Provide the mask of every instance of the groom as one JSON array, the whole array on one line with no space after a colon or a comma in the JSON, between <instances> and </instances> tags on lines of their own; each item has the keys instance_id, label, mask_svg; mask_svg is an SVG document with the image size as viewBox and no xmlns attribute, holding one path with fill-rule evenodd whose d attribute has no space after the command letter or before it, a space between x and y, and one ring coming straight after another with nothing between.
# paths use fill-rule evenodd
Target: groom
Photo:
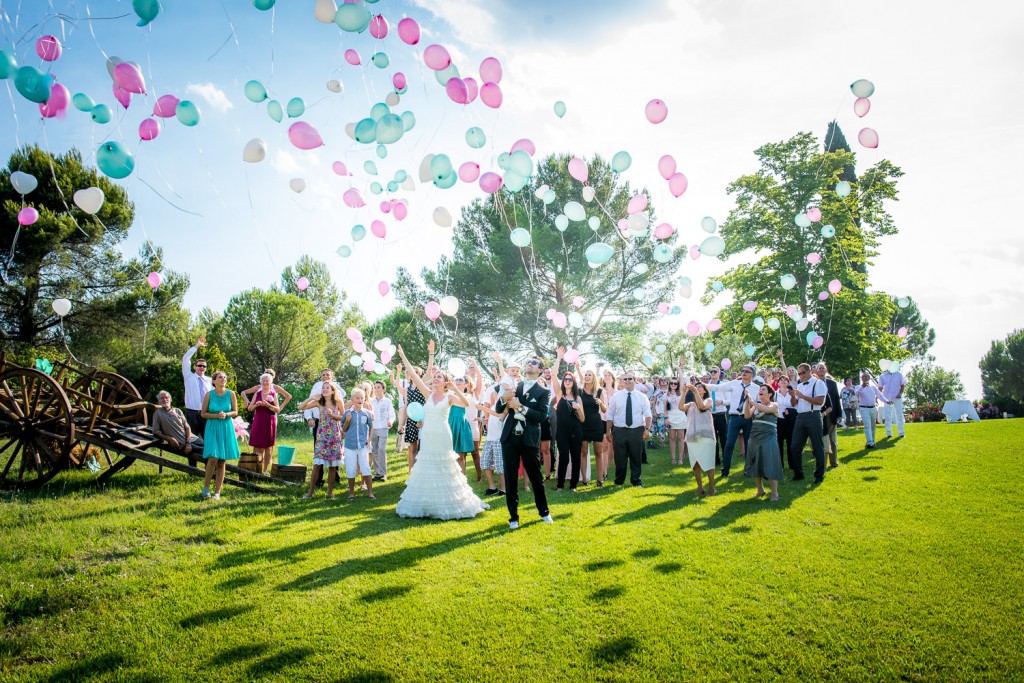
<instances>
[{"instance_id":1,"label":"groom","mask_svg":"<svg viewBox=\"0 0 1024 683\"><path fill-rule=\"evenodd\" d=\"M507 389L495 405L495 412L505 415L501 437L503 463L506 474L506 500L510 515L510 529L519 529L518 505L519 501L518 482L518 473L521 461L534 493L537 509L544 522L553 523L548 508L539 452L541 425L548 417L549 405L549 390L537 382L541 369L540 361L532 359L526 362L524 374L525 380L517 385L514 390Z\"/></svg>"}]
</instances>

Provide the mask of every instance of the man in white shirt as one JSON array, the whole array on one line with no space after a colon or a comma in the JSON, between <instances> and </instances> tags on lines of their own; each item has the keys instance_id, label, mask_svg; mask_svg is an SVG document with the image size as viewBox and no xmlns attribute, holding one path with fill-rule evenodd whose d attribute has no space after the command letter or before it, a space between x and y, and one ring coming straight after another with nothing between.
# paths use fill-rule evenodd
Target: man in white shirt
<instances>
[{"instance_id":1,"label":"man in white shirt","mask_svg":"<svg viewBox=\"0 0 1024 683\"><path fill-rule=\"evenodd\" d=\"M315 443L316 435L318 430L320 413L318 407L314 407L303 411L303 415L306 419L308 426L312 428L313 439ZM325 382L330 382L334 380L334 374L332 370L328 368L322 371L320 380L315 383L311 389L309 396L307 400L319 395ZM338 396L337 400L343 404L346 396L344 389L336 385Z\"/></svg>"},{"instance_id":2,"label":"man in white shirt","mask_svg":"<svg viewBox=\"0 0 1024 683\"><path fill-rule=\"evenodd\" d=\"M486 436L481 454L481 467L486 477L488 486L484 495L505 495L505 485L501 438L503 428L504 416L494 413L494 408L504 390L501 384L494 384L486 395L482 404L483 411L488 417L486 429ZM497 485L496 487L493 476L497 474Z\"/></svg>"},{"instance_id":3,"label":"man in white shirt","mask_svg":"<svg viewBox=\"0 0 1024 683\"><path fill-rule=\"evenodd\" d=\"M740 379L707 385L707 389L716 393L720 392L725 394L728 417L726 441L722 453L722 466L720 476L724 478L729 475L734 448L742 433L744 446L748 443L752 427L752 420L744 416L744 406L748 401L756 400L758 388L753 382L755 371L754 367L750 365L743 365L740 374Z\"/></svg>"},{"instance_id":4,"label":"man in white shirt","mask_svg":"<svg viewBox=\"0 0 1024 683\"><path fill-rule=\"evenodd\" d=\"M652 418L650 402L647 396L635 387L636 374L632 371L626 371L623 376L626 388L612 396L607 412L608 433L613 443L615 463L615 485L624 485L628 460L630 480L633 486L642 487L641 471L644 442L649 437Z\"/></svg>"},{"instance_id":5,"label":"man in white shirt","mask_svg":"<svg viewBox=\"0 0 1024 683\"><path fill-rule=\"evenodd\" d=\"M790 466L794 471L793 481L803 480L803 450L809 438L815 461L814 484L822 483L825 473L825 457L823 441L823 427L820 410L825 401L827 389L825 383L812 375L808 364L802 363L797 368L798 382L790 389L791 405L796 408L797 414L790 449Z\"/></svg>"},{"instance_id":6,"label":"man in white shirt","mask_svg":"<svg viewBox=\"0 0 1024 683\"><path fill-rule=\"evenodd\" d=\"M863 422L866 442L866 448L873 448L875 444L875 432L877 416L877 403L880 399L887 407L891 402L883 396L879 390L874 385L870 384L871 374L864 372L861 377L861 383L855 390L859 405L859 410Z\"/></svg>"},{"instance_id":7,"label":"man in white shirt","mask_svg":"<svg viewBox=\"0 0 1024 683\"><path fill-rule=\"evenodd\" d=\"M204 433L205 420L200 416L205 395L213 389L212 380L206 375L207 363L206 359L198 359L192 368L191 359L198 349L206 346L206 338L199 338L195 345L189 348L183 356L181 364L185 397L185 416L192 433L198 435Z\"/></svg>"},{"instance_id":8,"label":"man in white shirt","mask_svg":"<svg viewBox=\"0 0 1024 683\"><path fill-rule=\"evenodd\" d=\"M371 434L371 445L373 481L387 481L387 464L386 451L389 432L396 419L394 405L390 397L385 394L385 386L382 380L376 380L374 384L374 395L370 400L370 404L373 415L373 428Z\"/></svg>"},{"instance_id":9,"label":"man in white shirt","mask_svg":"<svg viewBox=\"0 0 1024 683\"><path fill-rule=\"evenodd\" d=\"M879 389L882 395L888 403L883 407L883 417L887 438L892 438L893 421L896 423L899 439L905 436L903 405L902 396L906 381L900 372L891 372L888 368L880 377L878 383Z\"/></svg>"}]
</instances>

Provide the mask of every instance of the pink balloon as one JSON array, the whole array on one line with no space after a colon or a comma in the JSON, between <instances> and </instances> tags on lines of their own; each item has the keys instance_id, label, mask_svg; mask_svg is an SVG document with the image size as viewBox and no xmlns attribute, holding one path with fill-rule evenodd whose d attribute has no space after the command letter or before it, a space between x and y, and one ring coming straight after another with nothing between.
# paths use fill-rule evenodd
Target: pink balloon
<instances>
[{"instance_id":1,"label":"pink balloon","mask_svg":"<svg viewBox=\"0 0 1024 683\"><path fill-rule=\"evenodd\" d=\"M900 338L904 338L907 336L908 332L908 328L906 327L901 327L897 332L897 336Z\"/></svg>"},{"instance_id":2,"label":"pink balloon","mask_svg":"<svg viewBox=\"0 0 1024 683\"><path fill-rule=\"evenodd\" d=\"M360 338L361 339L353 340L352 346L354 351L361 354L366 352L367 348L364 341Z\"/></svg>"},{"instance_id":3,"label":"pink balloon","mask_svg":"<svg viewBox=\"0 0 1024 683\"><path fill-rule=\"evenodd\" d=\"M870 148L877 148L879 143L879 137L876 131L870 128L863 128L858 134L858 140L863 147Z\"/></svg>"},{"instance_id":4,"label":"pink balloon","mask_svg":"<svg viewBox=\"0 0 1024 683\"><path fill-rule=\"evenodd\" d=\"M361 59L359 55L355 50L351 49L346 49L344 53L344 57L346 61L351 65L361 65Z\"/></svg>"},{"instance_id":5,"label":"pink balloon","mask_svg":"<svg viewBox=\"0 0 1024 683\"><path fill-rule=\"evenodd\" d=\"M369 32L374 38L381 39L385 38L387 35L389 30L388 23L382 15L374 15L369 22Z\"/></svg>"},{"instance_id":6,"label":"pink balloon","mask_svg":"<svg viewBox=\"0 0 1024 683\"><path fill-rule=\"evenodd\" d=\"M871 105L869 99L865 98L858 98L854 103L854 112L859 117L864 117L870 110Z\"/></svg>"},{"instance_id":7,"label":"pink balloon","mask_svg":"<svg viewBox=\"0 0 1024 683\"><path fill-rule=\"evenodd\" d=\"M581 296L575 296L572 300L573 307L580 308L585 304L585 299Z\"/></svg>"},{"instance_id":8,"label":"pink balloon","mask_svg":"<svg viewBox=\"0 0 1024 683\"><path fill-rule=\"evenodd\" d=\"M40 38L35 45L35 49L38 56L43 60L49 62L55 61L61 56L62 50L62 46L59 40L55 36L47 35Z\"/></svg>"},{"instance_id":9,"label":"pink balloon","mask_svg":"<svg viewBox=\"0 0 1024 683\"><path fill-rule=\"evenodd\" d=\"M382 221L378 220L374 220L371 224L371 232L376 236L382 239L386 237L386 226Z\"/></svg>"},{"instance_id":10,"label":"pink balloon","mask_svg":"<svg viewBox=\"0 0 1024 683\"><path fill-rule=\"evenodd\" d=\"M298 291L304 291L308 288L309 284L309 280L305 276L298 278L296 284Z\"/></svg>"},{"instance_id":11,"label":"pink balloon","mask_svg":"<svg viewBox=\"0 0 1024 683\"><path fill-rule=\"evenodd\" d=\"M727 371L731 368L732 364L731 360L728 358L723 358L720 364L723 370Z\"/></svg>"},{"instance_id":12,"label":"pink balloon","mask_svg":"<svg viewBox=\"0 0 1024 683\"><path fill-rule=\"evenodd\" d=\"M806 213L807 217L812 223L820 221L822 216L820 209L816 208L810 208Z\"/></svg>"},{"instance_id":13,"label":"pink balloon","mask_svg":"<svg viewBox=\"0 0 1024 683\"><path fill-rule=\"evenodd\" d=\"M689 252L690 258L693 260L697 260L701 256L700 247L699 245L691 245Z\"/></svg>"},{"instance_id":14,"label":"pink balloon","mask_svg":"<svg viewBox=\"0 0 1024 683\"><path fill-rule=\"evenodd\" d=\"M627 214L635 214L644 211L648 205L648 199L646 195L642 193L640 193L633 196L630 200L627 207Z\"/></svg>"},{"instance_id":15,"label":"pink balloon","mask_svg":"<svg viewBox=\"0 0 1024 683\"><path fill-rule=\"evenodd\" d=\"M662 223L657 226L654 231L654 237L658 239L666 239L670 237L673 233L674 229L670 224L666 223Z\"/></svg>"},{"instance_id":16,"label":"pink balloon","mask_svg":"<svg viewBox=\"0 0 1024 683\"><path fill-rule=\"evenodd\" d=\"M407 217L408 213L408 209L407 205L403 202L397 202L393 204L393 214L398 221L402 221Z\"/></svg>"},{"instance_id":17,"label":"pink balloon","mask_svg":"<svg viewBox=\"0 0 1024 683\"><path fill-rule=\"evenodd\" d=\"M492 194L498 190L503 183L502 177L492 172L487 172L480 176L479 185L483 191L489 194Z\"/></svg>"},{"instance_id":18,"label":"pink balloon","mask_svg":"<svg viewBox=\"0 0 1024 683\"><path fill-rule=\"evenodd\" d=\"M825 291L820 291L818 297L820 301L824 301L828 299L829 297L829 293Z\"/></svg>"},{"instance_id":19,"label":"pink balloon","mask_svg":"<svg viewBox=\"0 0 1024 683\"><path fill-rule=\"evenodd\" d=\"M821 260L821 255L815 252L807 254L806 258L807 262L813 265L819 263Z\"/></svg>"},{"instance_id":20,"label":"pink balloon","mask_svg":"<svg viewBox=\"0 0 1024 683\"><path fill-rule=\"evenodd\" d=\"M429 320L434 321L439 317L441 313L440 304L435 301L430 301L425 305L424 310L425 314Z\"/></svg>"},{"instance_id":21,"label":"pink balloon","mask_svg":"<svg viewBox=\"0 0 1024 683\"><path fill-rule=\"evenodd\" d=\"M381 281L378 285L378 291L381 296L386 296L390 291L390 284L386 281Z\"/></svg>"},{"instance_id":22,"label":"pink balloon","mask_svg":"<svg viewBox=\"0 0 1024 683\"><path fill-rule=\"evenodd\" d=\"M834 279L829 282L828 287L829 292L834 295L839 293L842 289L842 284L839 279Z\"/></svg>"},{"instance_id":23,"label":"pink balloon","mask_svg":"<svg viewBox=\"0 0 1024 683\"><path fill-rule=\"evenodd\" d=\"M546 319L551 320L554 316L556 312L554 308L549 308L546 313Z\"/></svg>"},{"instance_id":24,"label":"pink balloon","mask_svg":"<svg viewBox=\"0 0 1024 683\"><path fill-rule=\"evenodd\" d=\"M480 175L480 168L478 164L474 162L468 161L460 165L458 172L458 176L460 180L467 183L476 181Z\"/></svg>"},{"instance_id":25,"label":"pink balloon","mask_svg":"<svg viewBox=\"0 0 1024 683\"><path fill-rule=\"evenodd\" d=\"M788 305L785 307L785 311L787 315L788 316L792 316L794 311L797 309L796 305Z\"/></svg>"},{"instance_id":26,"label":"pink balloon","mask_svg":"<svg viewBox=\"0 0 1024 683\"><path fill-rule=\"evenodd\" d=\"M662 315L667 314L671 309L670 305L665 302L660 302L657 307L657 312Z\"/></svg>"},{"instance_id":27,"label":"pink balloon","mask_svg":"<svg viewBox=\"0 0 1024 683\"><path fill-rule=\"evenodd\" d=\"M385 348L381 353L381 363L385 364L389 363L393 357L393 353L390 348Z\"/></svg>"},{"instance_id":28,"label":"pink balloon","mask_svg":"<svg viewBox=\"0 0 1024 683\"><path fill-rule=\"evenodd\" d=\"M352 188L344 192L343 197L344 203L351 208L359 208L366 205L358 190L354 188Z\"/></svg>"},{"instance_id":29,"label":"pink balloon","mask_svg":"<svg viewBox=\"0 0 1024 683\"><path fill-rule=\"evenodd\" d=\"M649 101L645 108L645 113L647 120L653 124L658 124L664 121L668 113L667 106L660 98Z\"/></svg>"},{"instance_id":30,"label":"pink balloon","mask_svg":"<svg viewBox=\"0 0 1024 683\"><path fill-rule=\"evenodd\" d=\"M146 118L139 124L139 136L141 140L153 140L159 135L161 128L159 121L153 118Z\"/></svg>"},{"instance_id":31,"label":"pink balloon","mask_svg":"<svg viewBox=\"0 0 1024 683\"><path fill-rule=\"evenodd\" d=\"M70 103L70 93L66 87L59 83L54 82L52 86L50 96L46 102L38 104L40 112L44 118L50 118L61 115L66 111Z\"/></svg>"},{"instance_id":32,"label":"pink balloon","mask_svg":"<svg viewBox=\"0 0 1024 683\"><path fill-rule=\"evenodd\" d=\"M821 347L824 343L824 339L819 335L814 338L812 342L812 348L817 349Z\"/></svg>"},{"instance_id":33,"label":"pink balloon","mask_svg":"<svg viewBox=\"0 0 1024 683\"><path fill-rule=\"evenodd\" d=\"M751 312L755 310L758 305L756 301L748 300L743 305L743 310L747 312Z\"/></svg>"},{"instance_id":34,"label":"pink balloon","mask_svg":"<svg viewBox=\"0 0 1024 683\"><path fill-rule=\"evenodd\" d=\"M579 351L574 349L568 349L563 356L563 360L568 363L575 363L579 361L580 355Z\"/></svg>"},{"instance_id":35,"label":"pink balloon","mask_svg":"<svg viewBox=\"0 0 1024 683\"><path fill-rule=\"evenodd\" d=\"M26 206L19 211L18 218L19 225L24 226L32 225L38 220L39 216L38 212L34 207Z\"/></svg>"},{"instance_id":36,"label":"pink balloon","mask_svg":"<svg viewBox=\"0 0 1024 683\"><path fill-rule=\"evenodd\" d=\"M149 285L152 289L157 289L162 282L162 277L160 273L155 271L151 272L147 275L147 281Z\"/></svg>"},{"instance_id":37,"label":"pink balloon","mask_svg":"<svg viewBox=\"0 0 1024 683\"><path fill-rule=\"evenodd\" d=\"M479 73L481 78L484 82L499 83L503 75L501 63L495 57L488 57L483 60L480 66Z\"/></svg>"},{"instance_id":38,"label":"pink balloon","mask_svg":"<svg viewBox=\"0 0 1024 683\"><path fill-rule=\"evenodd\" d=\"M510 153L513 153L517 151L522 150L532 157L536 152L536 148L533 142L529 139L520 139L515 142L510 149Z\"/></svg>"},{"instance_id":39,"label":"pink balloon","mask_svg":"<svg viewBox=\"0 0 1024 683\"><path fill-rule=\"evenodd\" d=\"M561 312L556 312L552 319L552 323L556 328L563 329L567 327L567 317L565 313Z\"/></svg>"},{"instance_id":40,"label":"pink balloon","mask_svg":"<svg viewBox=\"0 0 1024 683\"><path fill-rule=\"evenodd\" d=\"M319 133L314 127L304 121L300 121L292 124L289 128L288 133L289 139L294 146L300 149L307 150L314 149L324 145Z\"/></svg>"},{"instance_id":41,"label":"pink balloon","mask_svg":"<svg viewBox=\"0 0 1024 683\"><path fill-rule=\"evenodd\" d=\"M396 72L392 78L392 82L396 90L401 90L405 88L407 84L407 80L405 75L401 72Z\"/></svg>"},{"instance_id":42,"label":"pink balloon","mask_svg":"<svg viewBox=\"0 0 1024 683\"><path fill-rule=\"evenodd\" d=\"M617 222L617 226L623 235L629 235L629 223L627 219L623 218Z\"/></svg>"},{"instance_id":43,"label":"pink balloon","mask_svg":"<svg viewBox=\"0 0 1024 683\"><path fill-rule=\"evenodd\" d=\"M353 327L349 327L346 331L346 335L349 340L353 342L363 339L361 333L358 329Z\"/></svg>"},{"instance_id":44,"label":"pink balloon","mask_svg":"<svg viewBox=\"0 0 1024 683\"><path fill-rule=\"evenodd\" d=\"M433 43L424 50L424 62L429 68L435 71L439 71L447 68L451 63L451 58L449 52L442 46Z\"/></svg>"},{"instance_id":45,"label":"pink balloon","mask_svg":"<svg viewBox=\"0 0 1024 683\"><path fill-rule=\"evenodd\" d=\"M467 102L470 103L476 99L479 93L479 86L473 77L468 77L463 79L466 85L467 91Z\"/></svg>"},{"instance_id":46,"label":"pink balloon","mask_svg":"<svg viewBox=\"0 0 1024 683\"><path fill-rule=\"evenodd\" d=\"M668 180L675 174L677 166L676 162L671 155L663 155L659 160L658 165L658 169L661 176L666 180Z\"/></svg>"},{"instance_id":47,"label":"pink balloon","mask_svg":"<svg viewBox=\"0 0 1024 683\"><path fill-rule=\"evenodd\" d=\"M500 87L495 83L489 82L485 82L481 88L479 95L482 102L490 108L498 108L502 105L503 96Z\"/></svg>"},{"instance_id":48,"label":"pink balloon","mask_svg":"<svg viewBox=\"0 0 1024 683\"><path fill-rule=\"evenodd\" d=\"M114 83L112 86L112 91L116 100L126 109L129 108L131 97L131 93Z\"/></svg>"},{"instance_id":49,"label":"pink balloon","mask_svg":"<svg viewBox=\"0 0 1024 683\"><path fill-rule=\"evenodd\" d=\"M672 175L669 179L669 188L674 197L680 197L686 190L688 185L688 181L685 175L679 172Z\"/></svg>"},{"instance_id":50,"label":"pink balloon","mask_svg":"<svg viewBox=\"0 0 1024 683\"><path fill-rule=\"evenodd\" d=\"M176 108L180 100L175 95L169 95L160 96L154 106L153 115L163 118L167 118L175 116Z\"/></svg>"},{"instance_id":51,"label":"pink balloon","mask_svg":"<svg viewBox=\"0 0 1024 683\"><path fill-rule=\"evenodd\" d=\"M588 179L588 168L586 162L582 159L578 157L575 157L568 162L568 170L571 176L582 183L586 183Z\"/></svg>"},{"instance_id":52,"label":"pink balloon","mask_svg":"<svg viewBox=\"0 0 1024 683\"><path fill-rule=\"evenodd\" d=\"M408 45L416 45L420 40L421 34L419 24L413 19L409 18L405 18L399 21L397 29L400 39Z\"/></svg>"},{"instance_id":53,"label":"pink balloon","mask_svg":"<svg viewBox=\"0 0 1024 683\"><path fill-rule=\"evenodd\" d=\"M347 169L346 165L340 161L335 161L332 165L332 169L336 175L345 176L351 175Z\"/></svg>"},{"instance_id":54,"label":"pink balloon","mask_svg":"<svg viewBox=\"0 0 1024 683\"><path fill-rule=\"evenodd\" d=\"M692 337L697 337L700 333L700 324L696 321L691 320L687 325L686 332Z\"/></svg>"},{"instance_id":55,"label":"pink balloon","mask_svg":"<svg viewBox=\"0 0 1024 683\"><path fill-rule=\"evenodd\" d=\"M136 94L146 94L146 88L144 78L140 69L134 64L127 62L121 62L114 67L113 77L116 84L128 92Z\"/></svg>"},{"instance_id":56,"label":"pink balloon","mask_svg":"<svg viewBox=\"0 0 1024 683\"><path fill-rule=\"evenodd\" d=\"M365 361L362 366L363 370L366 372L373 372L375 368L375 361Z\"/></svg>"},{"instance_id":57,"label":"pink balloon","mask_svg":"<svg viewBox=\"0 0 1024 683\"><path fill-rule=\"evenodd\" d=\"M391 201L382 201L379 206L381 212L386 214L391 212L393 205Z\"/></svg>"},{"instance_id":58,"label":"pink balloon","mask_svg":"<svg viewBox=\"0 0 1024 683\"><path fill-rule=\"evenodd\" d=\"M722 325L722 321L716 318L708 322L706 329L710 332L715 332L721 329Z\"/></svg>"},{"instance_id":59,"label":"pink balloon","mask_svg":"<svg viewBox=\"0 0 1024 683\"><path fill-rule=\"evenodd\" d=\"M464 104L468 103L468 92L465 82L459 78L450 78L446 85L446 92L449 98L453 101L460 104Z\"/></svg>"}]
</instances>

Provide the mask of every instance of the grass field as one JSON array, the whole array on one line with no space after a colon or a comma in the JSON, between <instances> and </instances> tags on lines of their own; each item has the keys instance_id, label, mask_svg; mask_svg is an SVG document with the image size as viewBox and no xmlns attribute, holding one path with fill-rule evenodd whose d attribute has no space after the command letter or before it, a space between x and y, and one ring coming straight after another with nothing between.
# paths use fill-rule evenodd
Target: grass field
<instances>
[{"instance_id":1,"label":"grass field","mask_svg":"<svg viewBox=\"0 0 1024 683\"><path fill-rule=\"evenodd\" d=\"M1014 471L1024 439L1024 419L963 425L908 424L908 438L865 451L859 432L840 436L841 465L818 488L804 482L781 484L778 504L752 499L753 483L734 474L712 498L697 498L690 474L668 465L668 449L652 451L643 489L609 487L573 494L549 492L555 525L538 523L530 494L524 494L523 529L509 533L503 499L490 499L494 509L471 520L451 522L402 520L393 513L405 479L405 459L392 456L390 480L377 488L378 499L299 501L300 490L269 497L226 487L223 501L198 502L199 481L139 463L99 488L87 472L64 473L39 492L0 495L0 680L307 680L340 681L477 680L585 681L596 680L1024 680L1024 503ZM304 439L297 459L309 462L312 449Z\"/></svg>"}]
</instances>

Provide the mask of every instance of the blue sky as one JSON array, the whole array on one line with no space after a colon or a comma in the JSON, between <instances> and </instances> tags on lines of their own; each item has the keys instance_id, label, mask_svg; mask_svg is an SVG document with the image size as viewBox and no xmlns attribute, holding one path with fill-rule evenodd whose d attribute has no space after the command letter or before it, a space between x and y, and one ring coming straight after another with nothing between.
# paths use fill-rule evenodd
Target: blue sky
<instances>
[{"instance_id":1,"label":"blue sky","mask_svg":"<svg viewBox=\"0 0 1024 683\"><path fill-rule=\"evenodd\" d=\"M230 296L246 288L271 284L285 266L307 253L328 263L335 278L373 319L394 304L393 297L379 297L376 286L403 265L417 272L451 250L450 232L430 220L435 206L457 210L481 193L475 185L440 190L427 183L397 194L409 202L409 217L401 223L384 216L389 236L352 243L350 228L381 216L369 182L389 180L399 168L414 176L424 154L446 152L456 164L473 159L487 171L517 138L532 138L540 155L566 151L586 157L629 150L634 160L624 179L650 189L658 218L673 224L687 243L699 242L701 216L724 219L731 205L725 186L756 167L752 150L806 129L820 136L834 116L852 141L862 124L878 130L881 148L859 151L859 168L886 157L906 170L899 202L890 206L902 233L885 241L871 277L879 290L914 296L938 333L937 361L962 373L970 395L981 393L976 363L991 341L1021 325L1024 237L1012 227L1024 136L1019 40L1024 10L1007 5L996 21L961 3L897 4L875 0L856 4L806 1L787 3L654 1L623 3L426 0L367 4L388 19L392 32L383 42L315 21L312 0L279 0L273 12L259 12L248 1L169 1L150 27L137 28L129 0L55 1L0 4L0 49L14 53L19 64L41 65L33 46L41 34L60 37L65 53L51 68L61 82L115 108L115 122L101 127L73 108L64 118L46 120L5 81L0 91L0 152L4 159L17 144L35 143L57 152L76 146L88 156L106 138L122 140L135 152L136 171L123 181L137 207L137 222L124 249L133 253L146 238L164 247L168 267L189 273L193 285L185 303L195 312L205 305L221 310ZM504 66L502 108L452 104L422 61L423 48L433 42L447 46L463 76L475 74L483 57L496 56ZM393 72L404 71L411 85L395 111L413 111L418 123L383 160L345 135L344 125L364 117L388 93ZM288 143L287 129L242 95L248 80L259 79L281 103L299 96L326 146L309 152ZM167 119L157 140L140 143L136 130L158 96L169 93L197 102L203 118L195 129ZM114 101L105 64L108 55L139 63L150 89L125 111ZM658 157L673 153L691 185L682 199L672 198L655 170ZM871 112L863 122L854 117L848 84L859 77L876 82ZM682 266L698 290L725 267L703 258ZM415 48L398 41L394 26L406 15L421 23L424 39ZM670 117L658 127L645 122L642 107L653 97L668 102ZM712 315L693 298L677 300L684 313L669 322L707 321ZM252 137L266 141L268 157L258 165L242 162L242 149ZM471 150L462 138L469 126L483 127L489 138L483 149ZM350 210L340 199L348 187L360 188L369 206ZM385 71L368 64L377 49L388 53L392 64ZM343 160L355 175L342 179L330 170L332 161ZM342 55L350 47L361 54L362 67L348 65ZM304 178L308 189L297 195L287 186L291 178ZM560 98L568 106L565 118L554 117L551 105ZM344 93L334 94L324 86L330 78L343 81ZM341 244L353 245L354 255L344 260L334 253ZM362 171L365 160L376 161L380 179Z\"/></svg>"}]
</instances>

